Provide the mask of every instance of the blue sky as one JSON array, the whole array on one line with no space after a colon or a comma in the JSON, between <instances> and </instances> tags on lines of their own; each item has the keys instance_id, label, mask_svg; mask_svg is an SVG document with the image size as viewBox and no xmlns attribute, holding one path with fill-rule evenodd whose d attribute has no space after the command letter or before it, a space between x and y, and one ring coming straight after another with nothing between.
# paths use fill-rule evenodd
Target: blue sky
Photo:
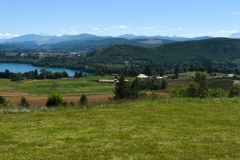
<instances>
[{"instance_id":1,"label":"blue sky","mask_svg":"<svg viewBox=\"0 0 240 160\"><path fill-rule=\"evenodd\" d=\"M116 36L126 34L142 35L153 36L153 35L195 37L200 36L227 37L233 33L240 32L240 0L0 0L1 7L0 18L0 38L7 38L27 34L50 35L62 35L66 34L73 35L85 33L93 34L103 36Z\"/></svg>"}]
</instances>

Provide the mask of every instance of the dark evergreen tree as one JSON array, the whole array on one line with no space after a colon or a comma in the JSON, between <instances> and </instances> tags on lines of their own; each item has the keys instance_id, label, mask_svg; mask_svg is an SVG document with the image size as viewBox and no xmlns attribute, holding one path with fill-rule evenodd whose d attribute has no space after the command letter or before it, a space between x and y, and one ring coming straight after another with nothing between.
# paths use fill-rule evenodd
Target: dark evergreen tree
<instances>
[{"instance_id":1,"label":"dark evergreen tree","mask_svg":"<svg viewBox=\"0 0 240 160\"><path fill-rule=\"evenodd\" d=\"M207 71L208 74L211 74L213 70L212 65L209 65Z\"/></svg>"},{"instance_id":2,"label":"dark evergreen tree","mask_svg":"<svg viewBox=\"0 0 240 160\"><path fill-rule=\"evenodd\" d=\"M1 95L0 98L0 104L4 104L5 102L5 97L4 99Z\"/></svg>"},{"instance_id":3,"label":"dark evergreen tree","mask_svg":"<svg viewBox=\"0 0 240 160\"><path fill-rule=\"evenodd\" d=\"M161 66L160 69L160 76L164 76L164 70Z\"/></svg>"},{"instance_id":4,"label":"dark evergreen tree","mask_svg":"<svg viewBox=\"0 0 240 160\"><path fill-rule=\"evenodd\" d=\"M30 105L24 96L23 98L22 96L21 101L21 106L28 108L29 108Z\"/></svg>"},{"instance_id":5,"label":"dark evergreen tree","mask_svg":"<svg viewBox=\"0 0 240 160\"><path fill-rule=\"evenodd\" d=\"M78 77L81 77L79 78L83 77L83 73L81 69L78 75Z\"/></svg>"},{"instance_id":6,"label":"dark evergreen tree","mask_svg":"<svg viewBox=\"0 0 240 160\"><path fill-rule=\"evenodd\" d=\"M174 69L174 75L176 79L179 77L179 66L177 64Z\"/></svg>"},{"instance_id":7,"label":"dark evergreen tree","mask_svg":"<svg viewBox=\"0 0 240 160\"><path fill-rule=\"evenodd\" d=\"M166 89L168 84L166 80L167 79L162 79L161 83L161 87L162 89Z\"/></svg>"},{"instance_id":8,"label":"dark evergreen tree","mask_svg":"<svg viewBox=\"0 0 240 160\"><path fill-rule=\"evenodd\" d=\"M79 104L80 106L87 105L88 104L88 100L85 94L82 94L81 99L80 97Z\"/></svg>"},{"instance_id":9,"label":"dark evergreen tree","mask_svg":"<svg viewBox=\"0 0 240 160\"><path fill-rule=\"evenodd\" d=\"M7 68L5 71L5 77L3 78L10 78L11 73L10 72Z\"/></svg>"},{"instance_id":10,"label":"dark evergreen tree","mask_svg":"<svg viewBox=\"0 0 240 160\"><path fill-rule=\"evenodd\" d=\"M38 70L36 69L35 68L34 73L35 78L38 78Z\"/></svg>"},{"instance_id":11,"label":"dark evergreen tree","mask_svg":"<svg viewBox=\"0 0 240 160\"><path fill-rule=\"evenodd\" d=\"M151 65L149 64L150 63L146 64L144 69L143 72L145 74L149 76L152 75Z\"/></svg>"},{"instance_id":12,"label":"dark evergreen tree","mask_svg":"<svg viewBox=\"0 0 240 160\"><path fill-rule=\"evenodd\" d=\"M74 75L74 78L78 78L79 76L78 72L76 71Z\"/></svg>"},{"instance_id":13,"label":"dark evergreen tree","mask_svg":"<svg viewBox=\"0 0 240 160\"><path fill-rule=\"evenodd\" d=\"M115 100L122 99L128 99L130 95L130 87L129 82L125 81L125 77L123 73L122 75L121 73L120 78L116 84L115 85L115 89L113 91L115 95L114 98Z\"/></svg>"},{"instance_id":14,"label":"dark evergreen tree","mask_svg":"<svg viewBox=\"0 0 240 160\"><path fill-rule=\"evenodd\" d=\"M206 93L208 89L207 84L206 74L205 74L202 72L197 72L196 71L194 80L199 86L198 97L200 98L204 98L206 97Z\"/></svg>"},{"instance_id":15,"label":"dark evergreen tree","mask_svg":"<svg viewBox=\"0 0 240 160\"><path fill-rule=\"evenodd\" d=\"M238 76L239 72L238 68L235 68L235 74L237 74Z\"/></svg>"},{"instance_id":16,"label":"dark evergreen tree","mask_svg":"<svg viewBox=\"0 0 240 160\"><path fill-rule=\"evenodd\" d=\"M140 82L138 78L135 78L132 83L130 87L130 90L131 98L138 98L139 97L139 93L141 92Z\"/></svg>"}]
</instances>

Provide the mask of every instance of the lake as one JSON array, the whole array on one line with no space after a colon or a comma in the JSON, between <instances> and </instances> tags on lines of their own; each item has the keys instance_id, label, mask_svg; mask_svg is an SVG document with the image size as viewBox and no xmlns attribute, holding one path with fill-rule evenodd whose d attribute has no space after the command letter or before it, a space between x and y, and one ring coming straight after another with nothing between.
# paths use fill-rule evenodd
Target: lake
<instances>
[{"instance_id":1,"label":"lake","mask_svg":"<svg viewBox=\"0 0 240 160\"><path fill-rule=\"evenodd\" d=\"M76 71L80 72L77 70L73 70L65 68L59 68L49 67L33 66L30 64L13 63L0 63L0 72L5 72L6 68L7 69L11 72L17 73L20 72L22 73L31 71L37 69L39 73L42 68L47 70L48 71L57 72L61 72L65 71L67 72L69 76L74 76L74 75ZM83 72L83 74L88 74L85 72Z\"/></svg>"}]
</instances>

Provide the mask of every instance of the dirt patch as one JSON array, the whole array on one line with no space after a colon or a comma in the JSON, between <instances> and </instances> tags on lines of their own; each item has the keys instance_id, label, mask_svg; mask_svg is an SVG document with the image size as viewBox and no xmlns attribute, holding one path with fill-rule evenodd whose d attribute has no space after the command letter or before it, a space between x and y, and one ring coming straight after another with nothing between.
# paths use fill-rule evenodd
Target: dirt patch
<instances>
[{"instance_id":1,"label":"dirt patch","mask_svg":"<svg viewBox=\"0 0 240 160\"><path fill-rule=\"evenodd\" d=\"M0 95L4 97L10 97L23 96L29 95L29 94L21 92L14 91L10 92L8 92L0 91Z\"/></svg>"},{"instance_id":2,"label":"dirt patch","mask_svg":"<svg viewBox=\"0 0 240 160\"><path fill-rule=\"evenodd\" d=\"M20 104L21 98L24 97L26 98L30 105L31 106L46 106L47 96L40 96L30 95L25 93L17 92L0 92L0 95L4 97L5 99L10 101L12 102L16 105ZM112 97L114 95L110 94L106 94L102 95L87 95L88 101L90 103L104 102L108 101L108 97ZM81 96L63 96L63 99L69 102L74 102L76 105L79 101Z\"/></svg>"}]
</instances>

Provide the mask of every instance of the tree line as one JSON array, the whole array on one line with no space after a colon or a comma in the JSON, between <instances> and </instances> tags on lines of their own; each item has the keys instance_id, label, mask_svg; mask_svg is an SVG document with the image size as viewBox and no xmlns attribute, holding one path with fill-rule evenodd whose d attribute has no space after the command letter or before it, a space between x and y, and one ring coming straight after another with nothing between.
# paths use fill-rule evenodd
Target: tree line
<instances>
[{"instance_id":1,"label":"tree line","mask_svg":"<svg viewBox=\"0 0 240 160\"><path fill-rule=\"evenodd\" d=\"M20 81L24 79L56 79L60 78L69 77L68 73L66 71L60 72L55 72L47 71L47 70L42 68L39 73L37 69L36 69L32 71L21 73L22 72L17 73L11 72L7 69L6 68L5 72L0 72L0 78L8 78L12 80L10 81Z\"/></svg>"}]
</instances>

